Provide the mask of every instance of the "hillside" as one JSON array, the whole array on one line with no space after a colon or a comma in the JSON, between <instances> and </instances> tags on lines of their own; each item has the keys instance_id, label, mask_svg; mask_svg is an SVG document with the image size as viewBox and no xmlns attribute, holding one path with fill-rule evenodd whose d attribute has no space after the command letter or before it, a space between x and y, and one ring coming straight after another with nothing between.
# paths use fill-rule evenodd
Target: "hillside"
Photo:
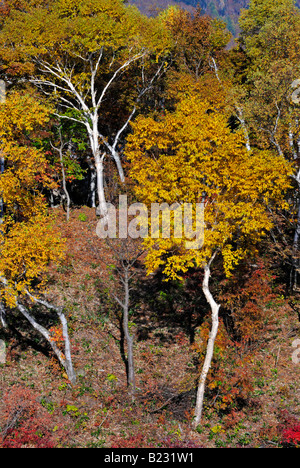
<instances>
[{"instance_id":1,"label":"hillside","mask_svg":"<svg viewBox=\"0 0 300 468\"><path fill-rule=\"evenodd\" d=\"M0 108L0 206L0 393L0 448L102 448L122 454L123 449L151 448L151 453L162 453L165 447L179 454L199 448L300 448L300 110L300 11L291 0L254 0L240 17L242 47L227 47L235 41L222 22L194 8L193 2L180 4L190 11L173 7L156 14L169 0L138 4L148 15L123 0L11 0L0 9L0 83L4 93ZM224 20L237 35L239 7L234 3L202 3L203 10Z\"/></svg>"},{"instance_id":2,"label":"hillside","mask_svg":"<svg viewBox=\"0 0 300 468\"><path fill-rule=\"evenodd\" d=\"M262 337L248 349L240 347L239 353L244 354L244 369L239 371L241 378L234 386L235 391L242 390L232 408L222 410L223 387L215 394L212 383L202 427L197 433L190 428L195 396L197 348L190 344L187 313L180 302L180 292L160 283L158 276L142 280L140 300L131 318L135 330L139 329L135 346L137 387L136 401L132 402L127 392L125 367L122 356L120 327L114 303L108 293L109 276L103 265L112 262L107 245L96 237L94 210L84 207L72 211L70 222L66 224L64 211L58 213L57 222L67 240L67 258L62 266L52 268L48 299L64 305L68 311L75 370L79 380L72 389L65 374L53 357L49 359L46 346L18 315L18 325L1 334L9 344L6 365L1 366L0 424L4 433L9 424L14 425L14 416L24 401L24 411L30 411L30 401L34 402L32 420L41 431L45 423L50 429L49 438L39 439L42 447L55 445L80 448L179 447L197 448L230 447L281 447L282 429L293 423L294 414L299 414L299 366L292 362L292 344L299 333L299 323L296 314L283 303L268 313L268 320L264 325ZM229 353L223 361L228 373L234 372ZM24 433L24 446L31 439L30 435ZM5 439L6 446L14 446L13 439ZM225 379L221 372L219 379Z\"/></svg>"},{"instance_id":3,"label":"hillside","mask_svg":"<svg viewBox=\"0 0 300 468\"><path fill-rule=\"evenodd\" d=\"M229 30L234 36L238 36L238 20L241 9L246 8L250 0L186 0L182 1L176 0L130 0L130 2L134 4L145 14L150 14L161 9L165 9L169 5L177 5L190 11L191 11L199 5L203 11L205 13L213 17L219 18L224 21L225 21ZM295 1L298 7L300 7L300 1L299 0Z\"/></svg>"}]
</instances>

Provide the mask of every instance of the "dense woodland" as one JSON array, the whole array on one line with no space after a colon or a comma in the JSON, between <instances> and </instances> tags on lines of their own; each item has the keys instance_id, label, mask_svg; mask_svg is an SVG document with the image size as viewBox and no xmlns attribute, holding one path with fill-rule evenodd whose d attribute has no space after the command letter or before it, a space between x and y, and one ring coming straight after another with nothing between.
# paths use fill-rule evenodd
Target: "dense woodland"
<instances>
[{"instance_id":1,"label":"dense woodland","mask_svg":"<svg viewBox=\"0 0 300 468\"><path fill-rule=\"evenodd\" d=\"M300 10L293 0L253 0L240 14L235 46L227 23L204 12L199 6L190 11L175 5L145 16L136 6L119 0L4 0L0 8L0 74L7 90L0 103L0 186L1 246L0 269L0 338L5 345L6 359L0 366L0 444L2 448L140 447L195 448L218 447L296 447L300 445L299 367L300 299ZM176 237L174 216L169 236L99 238L99 224L108 227L110 205L118 206L120 194L130 203L190 204L194 218L199 204L204 208L204 242L201 248L186 248L187 233Z\"/></svg>"}]
</instances>

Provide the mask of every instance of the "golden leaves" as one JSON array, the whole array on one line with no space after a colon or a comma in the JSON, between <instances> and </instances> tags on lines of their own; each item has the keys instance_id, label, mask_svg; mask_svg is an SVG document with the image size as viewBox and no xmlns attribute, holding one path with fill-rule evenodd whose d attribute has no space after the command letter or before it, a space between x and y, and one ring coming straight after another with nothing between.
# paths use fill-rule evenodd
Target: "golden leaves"
<instances>
[{"instance_id":1,"label":"golden leaves","mask_svg":"<svg viewBox=\"0 0 300 468\"><path fill-rule=\"evenodd\" d=\"M8 305L14 306L16 297L30 289L33 283L39 280L41 288L44 284L43 275L50 261L57 261L62 258L64 251L63 244L59 234L55 232L53 221L48 215L46 202L40 190L44 187L52 187L53 183L47 171L48 167L43 151L32 146L30 135L35 132L40 125L45 125L49 119L49 109L29 95L13 93L0 108L0 121L1 149L5 162L5 171L0 177L0 192L5 205L5 215L1 228L1 235L0 276L5 278L7 283L5 288L1 289L0 293Z\"/></svg>"},{"instance_id":2,"label":"golden leaves","mask_svg":"<svg viewBox=\"0 0 300 468\"><path fill-rule=\"evenodd\" d=\"M255 151L250 154L245 147L244 137L241 132L232 133L227 124L227 117L213 109L209 102L194 95L181 100L174 113L168 113L158 121L148 118L140 117L133 126L133 134L129 136L126 152L131 162L131 176L136 182L136 194L139 200L149 205L156 202L165 202L171 205L176 202L196 204L202 201L205 207L205 241L203 247L197 250L185 250L184 245L185 239L148 239L145 243L149 251L146 262L149 272L163 266L165 274L171 278L177 278L189 268L202 265L208 262L215 250L219 249L223 254L225 272L228 276L234 267L247 253L250 245L255 244L272 225L266 208L268 204L284 207L284 193L290 185L288 176L292 171L291 165L280 157L268 151Z\"/></svg>"}]
</instances>

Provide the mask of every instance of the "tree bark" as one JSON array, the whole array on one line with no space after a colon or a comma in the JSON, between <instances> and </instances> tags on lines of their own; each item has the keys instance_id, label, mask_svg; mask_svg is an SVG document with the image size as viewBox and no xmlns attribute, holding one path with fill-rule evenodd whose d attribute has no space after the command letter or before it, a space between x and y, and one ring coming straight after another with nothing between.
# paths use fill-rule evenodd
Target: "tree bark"
<instances>
[{"instance_id":1,"label":"tree bark","mask_svg":"<svg viewBox=\"0 0 300 468\"><path fill-rule=\"evenodd\" d=\"M123 322L124 332L127 344L127 379L129 390L133 400L135 397L136 388L135 377L134 365L133 348L133 337L130 333L129 328L129 277L127 269L124 276L125 298L123 310Z\"/></svg>"},{"instance_id":2,"label":"tree bark","mask_svg":"<svg viewBox=\"0 0 300 468\"><path fill-rule=\"evenodd\" d=\"M0 302L0 321L2 325L3 328L7 328L6 317L6 313L5 308L1 300Z\"/></svg>"},{"instance_id":3,"label":"tree bark","mask_svg":"<svg viewBox=\"0 0 300 468\"><path fill-rule=\"evenodd\" d=\"M100 157L98 154L95 158L96 163L97 185L98 202L97 215L101 216L104 225L108 224L108 211L106 199L105 195L104 182L104 160L105 154Z\"/></svg>"},{"instance_id":4,"label":"tree bark","mask_svg":"<svg viewBox=\"0 0 300 468\"><path fill-rule=\"evenodd\" d=\"M210 291L209 286L209 280L211 273L209 264L204 267L204 277L202 287L203 292L211 308L212 318L212 326L209 337L204 364L202 370L198 386L197 398L194 416L194 420L193 424L195 428L201 423L203 408L205 388L207 376L210 369L214 351L214 346L218 331L219 321L219 311L220 305L216 303Z\"/></svg>"},{"instance_id":5,"label":"tree bark","mask_svg":"<svg viewBox=\"0 0 300 468\"><path fill-rule=\"evenodd\" d=\"M63 159L63 152L62 148L63 144L61 140L61 145L59 153L60 157L60 161L62 173L62 180L63 190L65 194L67 203L66 210L67 216L66 214L67 222L68 222L70 218L70 197L69 193L67 189L65 171ZM60 132L60 138L62 138L61 131Z\"/></svg>"},{"instance_id":6,"label":"tree bark","mask_svg":"<svg viewBox=\"0 0 300 468\"><path fill-rule=\"evenodd\" d=\"M71 384L74 384L76 380L76 376L73 368L70 349L70 342L67 327L67 322L65 317L63 313L55 309L57 313L62 324L64 340L65 344L65 353L64 355L53 340L52 340L48 330L38 323L30 313L24 305L17 301L17 308L22 314L30 323L46 340L48 342L59 361L66 371ZM36 300L36 302L40 302L43 306L46 304L42 301ZM34 299L32 295L29 296Z\"/></svg>"},{"instance_id":7,"label":"tree bark","mask_svg":"<svg viewBox=\"0 0 300 468\"><path fill-rule=\"evenodd\" d=\"M73 367L71 353L71 348L68 330L68 327L67 320L63 312L57 311L60 321L62 325L62 330L64 339L65 349L65 364L64 366L67 372L67 374L72 385L76 382L76 375Z\"/></svg>"},{"instance_id":8,"label":"tree bark","mask_svg":"<svg viewBox=\"0 0 300 468\"><path fill-rule=\"evenodd\" d=\"M91 206L92 208L96 208L96 178L97 180L96 172L94 166L92 169L90 166L90 196Z\"/></svg>"}]
</instances>

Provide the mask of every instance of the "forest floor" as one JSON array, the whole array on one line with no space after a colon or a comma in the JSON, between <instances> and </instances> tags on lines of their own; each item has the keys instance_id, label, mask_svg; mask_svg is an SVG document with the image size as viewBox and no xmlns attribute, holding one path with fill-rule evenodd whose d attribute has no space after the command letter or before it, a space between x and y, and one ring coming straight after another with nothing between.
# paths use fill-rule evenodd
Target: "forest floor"
<instances>
[{"instance_id":1,"label":"forest floor","mask_svg":"<svg viewBox=\"0 0 300 468\"><path fill-rule=\"evenodd\" d=\"M0 330L0 339L5 340L7 347L7 363L0 365L0 430L4 431L12 415L8 415L5 406L8 396L16 387L29 388L38 399L38 403L51 417L53 433L58 446L67 447L263 447L282 447L282 426L290 419L300 419L300 364L292 362L293 341L300 337L300 325L297 314L289 307L282 308L270 334L251 351L251 374L253 385L251 396L244 405L240 404L223 413L216 409L217 397L206 400L202 426L196 432L191 429L197 374L194 349L191 345L191 337L180 307L174 311L166 300L155 310L156 306L163 297L153 285L151 278L143 278L143 292L135 307L132 326L136 333L134 349L137 391L135 401L128 395L125 364L120 350L121 336L116 303L110 296L111 281L109 265L113 263L109 247L95 235L96 222L94 210L84 207L72 211L69 223L65 222L63 211L58 213L58 222L67 241L67 257L65 263L51 268L47 298L57 305L64 304L69 322L74 363L77 375L77 384L71 389L65 374L38 335L18 316L18 321L11 322L8 331ZM151 302L151 294L156 295L157 302Z\"/></svg>"}]
</instances>

